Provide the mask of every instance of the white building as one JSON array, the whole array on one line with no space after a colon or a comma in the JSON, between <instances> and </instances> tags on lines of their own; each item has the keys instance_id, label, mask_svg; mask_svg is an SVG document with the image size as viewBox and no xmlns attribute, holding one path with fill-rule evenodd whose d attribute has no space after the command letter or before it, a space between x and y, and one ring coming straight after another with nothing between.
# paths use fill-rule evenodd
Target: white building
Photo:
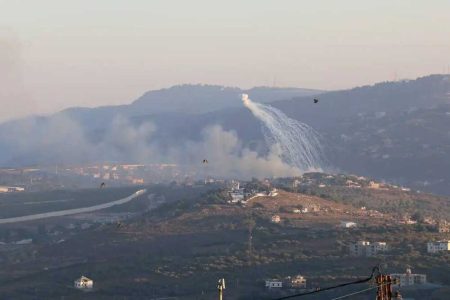
<instances>
[{"instance_id":1,"label":"white building","mask_svg":"<svg viewBox=\"0 0 450 300\"><path fill-rule=\"evenodd\" d=\"M358 242L351 244L350 243L349 250L351 255L356 256L365 256L366 254L366 249L370 246L370 242L366 241L358 241Z\"/></svg>"},{"instance_id":2,"label":"white building","mask_svg":"<svg viewBox=\"0 0 450 300\"><path fill-rule=\"evenodd\" d=\"M244 201L245 197L244 193L244 189L242 187L241 189L231 190L229 193L230 197L232 198L231 203L237 203L243 201Z\"/></svg>"},{"instance_id":3,"label":"white building","mask_svg":"<svg viewBox=\"0 0 450 300\"><path fill-rule=\"evenodd\" d=\"M448 240L446 241L428 242L427 245L427 252L430 253L435 253L445 251L450 251L450 240Z\"/></svg>"},{"instance_id":4,"label":"white building","mask_svg":"<svg viewBox=\"0 0 450 300\"><path fill-rule=\"evenodd\" d=\"M371 243L368 241L359 241L355 243L354 243L349 246L350 255L355 256L370 257L375 256L381 252L384 252L388 250L388 246L387 246L386 242L377 242Z\"/></svg>"},{"instance_id":5,"label":"white building","mask_svg":"<svg viewBox=\"0 0 450 300\"><path fill-rule=\"evenodd\" d=\"M24 187L9 186L0 186L0 193L18 192L22 192L26 189L22 188Z\"/></svg>"},{"instance_id":6,"label":"white building","mask_svg":"<svg viewBox=\"0 0 450 300\"><path fill-rule=\"evenodd\" d=\"M230 187L232 191L237 190L241 189L240 188L240 182L235 180L231 180L230 185Z\"/></svg>"},{"instance_id":7,"label":"white building","mask_svg":"<svg viewBox=\"0 0 450 300\"><path fill-rule=\"evenodd\" d=\"M374 189L380 189L381 186L380 183L374 182L375 181L370 181L368 187Z\"/></svg>"},{"instance_id":8,"label":"white building","mask_svg":"<svg viewBox=\"0 0 450 300\"><path fill-rule=\"evenodd\" d=\"M268 194L268 196L273 197L274 197L278 195L278 192L276 188L272 189Z\"/></svg>"},{"instance_id":9,"label":"white building","mask_svg":"<svg viewBox=\"0 0 450 300\"><path fill-rule=\"evenodd\" d=\"M377 252L383 251L387 251L388 250L388 246L386 242L375 242L371 244L371 247L372 251Z\"/></svg>"},{"instance_id":10,"label":"white building","mask_svg":"<svg viewBox=\"0 0 450 300\"><path fill-rule=\"evenodd\" d=\"M265 281L265 287L270 289L275 288L282 288L283 285L281 280L273 279L269 279Z\"/></svg>"},{"instance_id":11,"label":"white building","mask_svg":"<svg viewBox=\"0 0 450 300\"><path fill-rule=\"evenodd\" d=\"M273 217L272 215L271 221L274 223L278 223L282 220L281 219L279 215L274 215Z\"/></svg>"},{"instance_id":12,"label":"white building","mask_svg":"<svg viewBox=\"0 0 450 300\"><path fill-rule=\"evenodd\" d=\"M398 273L390 274L393 278L398 280L399 281L398 286L408 286L424 284L427 282L426 279L426 275L424 274L414 274L412 273L410 268L406 268L406 273Z\"/></svg>"},{"instance_id":13,"label":"white building","mask_svg":"<svg viewBox=\"0 0 450 300\"><path fill-rule=\"evenodd\" d=\"M78 289L92 289L93 287L93 280L88 278L84 276L81 276L80 278L74 281L74 287Z\"/></svg>"},{"instance_id":14,"label":"white building","mask_svg":"<svg viewBox=\"0 0 450 300\"><path fill-rule=\"evenodd\" d=\"M306 288L306 279L305 277L301 275L298 275L294 277L288 277L286 278L288 281L291 287L296 288Z\"/></svg>"},{"instance_id":15,"label":"white building","mask_svg":"<svg viewBox=\"0 0 450 300\"><path fill-rule=\"evenodd\" d=\"M340 223L340 227L347 228L353 228L357 226L358 225L354 222L346 221L341 221Z\"/></svg>"}]
</instances>

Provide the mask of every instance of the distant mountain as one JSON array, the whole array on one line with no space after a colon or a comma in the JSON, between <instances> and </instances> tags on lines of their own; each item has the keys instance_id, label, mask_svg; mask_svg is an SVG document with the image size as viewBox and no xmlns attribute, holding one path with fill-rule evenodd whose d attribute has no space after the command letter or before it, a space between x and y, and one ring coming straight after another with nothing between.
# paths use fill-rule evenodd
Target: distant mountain
<instances>
[{"instance_id":1,"label":"distant mountain","mask_svg":"<svg viewBox=\"0 0 450 300\"><path fill-rule=\"evenodd\" d=\"M60 161L78 162L108 160L177 159L188 163L198 161L197 155L214 156L221 148L242 156L248 150L264 155L269 150L264 141L260 124L248 110L242 106L239 94L246 92L255 102L265 102L278 108L290 117L306 123L316 129L322 135L329 163L329 171L351 172L427 191L450 194L450 107L450 75L432 75L413 80L381 83L347 90L320 93L312 90L259 88L244 90L214 86L192 86L186 85L147 93L130 105L103 107L93 109L73 108L46 118L34 118L6 123L0 126L0 165L14 165ZM211 141L216 149L201 143L205 138L205 129L218 124L226 132L235 132L236 142L229 136L221 136ZM319 103L313 104L312 96L319 98ZM227 149L230 139L234 148ZM243 164L235 160L235 164Z\"/></svg>"},{"instance_id":2,"label":"distant mountain","mask_svg":"<svg viewBox=\"0 0 450 300\"><path fill-rule=\"evenodd\" d=\"M181 85L166 89L151 91L146 93L135 101L129 107L129 111L133 114L138 114L143 111L150 112L154 114L172 112L196 114L204 113L232 107L240 107L241 103L240 94L245 93L254 95L261 102L266 103L270 103L275 101L288 99L301 96L310 96L322 93L322 91L317 90L294 88L280 88L258 87L247 90L242 90L237 88L209 85Z\"/></svg>"},{"instance_id":3,"label":"distant mountain","mask_svg":"<svg viewBox=\"0 0 450 300\"><path fill-rule=\"evenodd\" d=\"M179 146L180 139L187 141L201 134L202 130L196 131L211 114L225 109L240 109L242 105L240 94L249 93L256 95L263 102L269 103L300 96L310 96L320 94L319 90L295 88L256 87L248 90L212 85L180 85L165 89L148 92L129 105L107 106L92 108L74 107L47 117L31 117L0 124L0 166L12 166L38 164L94 162L99 160L130 161L148 159L146 143L151 134L151 143L163 146ZM152 131L147 124L142 128L135 127L149 122L157 127ZM138 142L140 147L134 146Z\"/></svg>"},{"instance_id":4,"label":"distant mountain","mask_svg":"<svg viewBox=\"0 0 450 300\"><path fill-rule=\"evenodd\" d=\"M334 127L336 122L349 118L362 118L376 115L380 117L381 115L415 110L417 109L438 107L438 105L450 103L450 75L433 75L411 80L407 80L392 82L384 82L369 86L358 87L353 89L348 90L328 92L318 96L320 100L319 104L314 106L309 103L309 98L300 97L294 98L274 105L278 107L294 118L301 120L315 127L323 128Z\"/></svg>"},{"instance_id":5,"label":"distant mountain","mask_svg":"<svg viewBox=\"0 0 450 300\"><path fill-rule=\"evenodd\" d=\"M408 81L388 82L346 90L329 92L318 95L319 103L315 105L310 97L299 97L270 104L284 111L288 116L306 123L321 132L328 158L330 171L339 171L359 174L415 188L421 190L444 194L450 194L450 106L450 75L433 75ZM167 144L186 139L195 140L200 138L202 129L209 125L219 124L226 130L234 131L248 147L261 153L266 152L260 125L247 109L241 108L231 108L199 115L195 117L183 116L181 123L191 126L178 126L172 122L172 118L160 116L151 118L160 128L157 136ZM137 119L139 123L149 117L142 116ZM258 102L258 98L250 94L251 98Z\"/></svg>"},{"instance_id":6,"label":"distant mountain","mask_svg":"<svg viewBox=\"0 0 450 300\"><path fill-rule=\"evenodd\" d=\"M286 112L289 116L303 121L320 131L327 143L328 156L333 166L343 171L370 176L400 184L408 185L421 190L450 194L450 123L450 75L432 75L415 80L395 82L389 82L343 91L332 92L321 95L319 105L315 106L308 104L309 99L301 98L276 103L274 105Z\"/></svg>"},{"instance_id":7,"label":"distant mountain","mask_svg":"<svg viewBox=\"0 0 450 300\"><path fill-rule=\"evenodd\" d=\"M212 85L188 85L186 84L164 89L147 92L129 105L110 106L106 106L95 108L70 108L60 112L84 123L88 122L91 126L100 127L117 115L128 117L132 117L144 115L179 114L193 114L197 115L229 108L234 108L242 106L240 95L244 93L255 95L259 102L268 103L303 96L312 96L322 93L323 91L310 89L294 88L258 87L246 90L237 88Z\"/></svg>"}]
</instances>

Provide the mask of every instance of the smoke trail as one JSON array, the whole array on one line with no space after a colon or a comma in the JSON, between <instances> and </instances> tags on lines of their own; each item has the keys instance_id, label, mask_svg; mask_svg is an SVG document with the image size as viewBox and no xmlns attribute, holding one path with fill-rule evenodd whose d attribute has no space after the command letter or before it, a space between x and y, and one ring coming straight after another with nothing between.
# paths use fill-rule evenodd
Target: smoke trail
<instances>
[{"instance_id":1,"label":"smoke trail","mask_svg":"<svg viewBox=\"0 0 450 300\"><path fill-rule=\"evenodd\" d=\"M321 171L324 164L324 157L318 134L315 130L305 124L288 117L281 111L271 106L253 102L249 99L247 94L242 94L242 100L244 104L252 113L252 114L262 122L264 126L264 134L266 142L270 145L276 145L279 149L279 155L286 163L299 169L303 172L308 171Z\"/></svg>"}]
</instances>

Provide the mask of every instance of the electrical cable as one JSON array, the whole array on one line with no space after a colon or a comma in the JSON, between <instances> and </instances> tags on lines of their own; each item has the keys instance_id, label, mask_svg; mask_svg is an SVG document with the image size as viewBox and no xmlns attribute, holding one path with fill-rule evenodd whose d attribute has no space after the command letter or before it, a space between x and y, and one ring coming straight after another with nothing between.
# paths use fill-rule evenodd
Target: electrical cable
<instances>
[{"instance_id":1,"label":"electrical cable","mask_svg":"<svg viewBox=\"0 0 450 300\"><path fill-rule=\"evenodd\" d=\"M335 289L351 285L364 283L369 281L373 279L376 272L380 273L380 268L377 266L372 269L372 272L370 276L371 277L369 277L355 281L341 284L313 291L304 293L300 293L282 297L280 298L272 299L275 300L281 300L300 297L313 294Z\"/></svg>"},{"instance_id":2,"label":"electrical cable","mask_svg":"<svg viewBox=\"0 0 450 300\"><path fill-rule=\"evenodd\" d=\"M341 296L335 298L329 299L332 300L337 300L342 299L358 294L374 289L378 288L384 285L388 285L390 283L386 283L382 284L372 287L362 290Z\"/></svg>"}]
</instances>

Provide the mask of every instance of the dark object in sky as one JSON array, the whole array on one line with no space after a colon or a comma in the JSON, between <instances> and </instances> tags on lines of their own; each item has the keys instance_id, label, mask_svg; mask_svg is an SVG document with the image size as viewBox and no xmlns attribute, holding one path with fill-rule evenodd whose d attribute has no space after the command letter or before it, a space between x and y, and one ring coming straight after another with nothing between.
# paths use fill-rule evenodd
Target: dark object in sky
<instances>
[{"instance_id":1,"label":"dark object in sky","mask_svg":"<svg viewBox=\"0 0 450 300\"><path fill-rule=\"evenodd\" d=\"M106 185L103 181L100 186L100 188L104 188Z\"/></svg>"},{"instance_id":2,"label":"dark object in sky","mask_svg":"<svg viewBox=\"0 0 450 300\"><path fill-rule=\"evenodd\" d=\"M204 159L203 162L203 164L208 163L208 160Z\"/></svg>"},{"instance_id":3,"label":"dark object in sky","mask_svg":"<svg viewBox=\"0 0 450 300\"><path fill-rule=\"evenodd\" d=\"M316 98L315 97L313 101L315 102L313 103L318 103L320 101Z\"/></svg>"}]
</instances>

